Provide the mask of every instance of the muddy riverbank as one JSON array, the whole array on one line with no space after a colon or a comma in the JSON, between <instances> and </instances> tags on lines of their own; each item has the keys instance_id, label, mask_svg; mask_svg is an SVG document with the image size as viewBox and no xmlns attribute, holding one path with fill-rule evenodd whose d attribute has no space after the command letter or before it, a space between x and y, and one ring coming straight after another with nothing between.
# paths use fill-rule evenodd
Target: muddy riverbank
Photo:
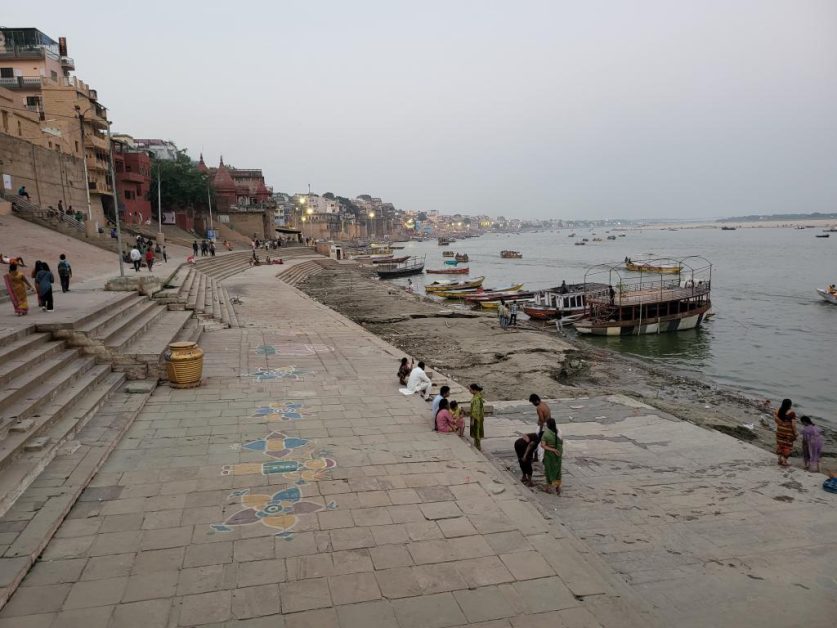
<instances>
[{"instance_id":1,"label":"muddy riverbank","mask_svg":"<svg viewBox=\"0 0 837 628\"><path fill-rule=\"evenodd\" d=\"M593 347L581 341L558 334L553 328L524 322L517 329L501 330L493 314L451 308L377 279L358 267L345 265L314 275L298 287L306 293L393 344L464 385L475 380L485 386L487 399L502 401L526 399L533 391L545 398L623 393L689 422L725 433L772 451L775 443L772 416L763 406L764 400L753 400L733 390L725 389L667 369L657 368L652 362ZM837 433L824 428L826 438L824 467L837 467Z\"/></svg>"}]
</instances>

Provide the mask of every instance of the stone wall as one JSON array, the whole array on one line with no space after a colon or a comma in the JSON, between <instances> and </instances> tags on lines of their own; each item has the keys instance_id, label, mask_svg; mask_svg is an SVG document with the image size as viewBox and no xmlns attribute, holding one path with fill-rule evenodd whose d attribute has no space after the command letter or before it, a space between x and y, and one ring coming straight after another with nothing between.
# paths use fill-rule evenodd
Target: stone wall
<instances>
[{"instance_id":1,"label":"stone wall","mask_svg":"<svg viewBox=\"0 0 837 628\"><path fill-rule=\"evenodd\" d=\"M228 221L227 226L252 239L254 232L259 239L270 238L275 237L271 225L271 221L267 211L262 212L231 212L227 214L222 214L228 217Z\"/></svg>"},{"instance_id":2,"label":"stone wall","mask_svg":"<svg viewBox=\"0 0 837 628\"><path fill-rule=\"evenodd\" d=\"M21 185L25 185L32 201L45 208L50 205L57 209L59 199L63 200L65 208L71 205L86 214L87 203L83 167L81 159L39 146L4 133L0 133L0 174L11 176L11 187L7 192L16 193ZM0 176L0 188L4 179Z\"/></svg>"}]
</instances>

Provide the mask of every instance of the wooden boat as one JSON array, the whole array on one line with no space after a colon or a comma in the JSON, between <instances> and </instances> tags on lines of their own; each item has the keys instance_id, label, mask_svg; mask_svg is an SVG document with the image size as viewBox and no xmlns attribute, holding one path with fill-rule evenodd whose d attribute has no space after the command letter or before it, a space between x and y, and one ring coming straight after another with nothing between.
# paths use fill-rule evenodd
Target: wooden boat
<instances>
[{"instance_id":1,"label":"wooden boat","mask_svg":"<svg viewBox=\"0 0 837 628\"><path fill-rule=\"evenodd\" d=\"M823 289L818 288L816 290L819 296L824 300L830 303L837 305L837 288L832 284L829 288Z\"/></svg>"},{"instance_id":2,"label":"wooden boat","mask_svg":"<svg viewBox=\"0 0 837 628\"><path fill-rule=\"evenodd\" d=\"M459 262L455 259L448 259L444 261L445 266L446 265L454 266L458 265Z\"/></svg>"},{"instance_id":3,"label":"wooden boat","mask_svg":"<svg viewBox=\"0 0 837 628\"><path fill-rule=\"evenodd\" d=\"M469 262L469 258L468 254L458 254L458 252L455 256L455 260L458 262Z\"/></svg>"},{"instance_id":4,"label":"wooden boat","mask_svg":"<svg viewBox=\"0 0 837 628\"><path fill-rule=\"evenodd\" d=\"M691 278L682 284L679 278L668 279L661 276L655 280L642 277L628 281L620 280L606 296L587 296L587 313L574 323L576 331L583 334L614 336L650 334L697 328L705 320L712 306L710 297L711 277L711 264L703 258L696 257L692 259L700 260L707 265L699 269L679 263L684 273ZM618 272L613 266L606 271L609 277ZM703 275L706 279L696 279Z\"/></svg>"},{"instance_id":5,"label":"wooden boat","mask_svg":"<svg viewBox=\"0 0 837 628\"><path fill-rule=\"evenodd\" d=\"M454 257L455 253L452 251L443 251L442 254L443 257Z\"/></svg>"},{"instance_id":6,"label":"wooden boat","mask_svg":"<svg viewBox=\"0 0 837 628\"><path fill-rule=\"evenodd\" d=\"M441 246L447 246L451 244L454 240L452 238L444 237L439 237L437 240L438 245Z\"/></svg>"},{"instance_id":7,"label":"wooden boat","mask_svg":"<svg viewBox=\"0 0 837 628\"><path fill-rule=\"evenodd\" d=\"M508 259L520 259L524 256L519 251L506 250L502 250L500 253L501 258Z\"/></svg>"},{"instance_id":8,"label":"wooden boat","mask_svg":"<svg viewBox=\"0 0 837 628\"><path fill-rule=\"evenodd\" d=\"M514 289L501 291L485 291L462 297L466 302L475 303L479 303L485 301L498 301L502 299L512 298L517 296L524 295L524 298L531 298L535 294L532 292L521 292L522 284L517 285L519 286L511 287Z\"/></svg>"},{"instance_id":9,"label":"wooden boat","mask_svg":"<svg viewBox=\"0 0 837 628\"><path fill-rule=\"evenodd\" d=\"M614 235L609 235L608 237L607 235L607 240L616 240L616 236Z\"/></svg>"},{"instance_id":10,"label":"wooden boat","mask_svg":"<svg viewBox=\"0 0 837 628\"><path fill-rule=\"evenodd\" d=\"M408 260L409 256L394 257L392 256L387 256L385 257L376 259L374 258L371 260L372 264L383 264L385 263L396 264L404 262Z\"/></svg>"},{"instance_id":11,"label":"wooden boat","mask_svg":"<svg viewBox=\"0 0 837 628\"><path fill-rule=\"evenodd\" d=\"M435 281L424 286L426 292L431 293L435 293L443 291L452 291L474 289L480 288L485 279L484 275L470 280L457 282L453 281Z\"/></svg>"},{"instance_id":12,"label":"wooden boat","mask_svg":"<svg viewBox=\"0 0 837 628\"><path fill-rule=\"evenodd\" d=\"M560 286L543 290L536 292L533 302L535 308L542 308L541 312L535 312L535 317L545 321L544 316L538 316L539 313L546 316L552 310L555 314L550 318L560 318L563 322L583 314L587 310L587 297L607 297L609 293L609 287L606 283L582 283L568 284L564 283Z\"/></svg>"},{"instance_id":13,"label":"wooden boat","mask_svg":"<svg viewBox=\"0 0 837 628\"><path fill-rule=\"evenodd\" d=\"M462 300L468 297L491 293L506 292L513 292L521 288L522 284L502 289L487 289L479 288L452 290L446 290L436 291L432 293L435 296L441 297L452 300Z\"/></svg>"},{"instance_id":14,"label":"wooden boat","mask_svg":"<svg viewBox=\"0 0 837 628\"><path fill-rule=\"evenodd\" d=\"M829 238L831 234L827 233L822 233L824 234L816 234L815 237L818 238Z\"/></svg>"},{"instance_id":15,"label":"wooden boat","mask_svg":"<svg viewBox=\"0 0 837 628\"><path fill-rule=\"evenodd\" d=\"M568 236L568 237L573 238L577 235L574 233L570 233Z\"/></svg>"},{"instance_id":16,"label":"wooden boat","mask_svg":"<svg viewBox=\"0 0 837 628\"><path fill-rule=\"evenodd\" d=\"M584 241L577 241L573 244L577 246L582 246L586 245L586 242Z\"/></svg>"},{"instance_id":17,"label":"wooden boat","mask_svg":"<svg viewBox=\"0 0 837 628\"><path fill-rule=\"evenodd\" d=\"M550 320L558 317L559 311L557 308L540 305L528 304L522 307L523 312L528 315L531 319L538 320Z\"/></svg>"},{"instance_id":18,"label":"wooden boat","mask_svg":"<svg viewBox=\"0 0 837 628\"><path fill-rule=\"evenodd\" d=\"M736 230L736 227L728 226L722 226L721 229L723 231L732 231Z\"/></svg>"},{"instance_id":19,"label":"wooden boat","mask_svg":"<svg viewBox=\"0 0 837 628\"><path fill-rule=\"evenodd\" d=\"M429 269L424 270L428 274L468 274L470 269L467 267L459 267L457 268Z\"/></svg>"},{"instance_id":20,"label":"wooden boat","mask_svg":"<svg viewBox=\"0 0 837 628\"><path fill-rule=\"evenodd\" d=\"M376 267L376 272L381 279L387 279L419 274L423 273L425 263L424 259L413 258L409 258L404 263L396 264L383 264Z\"/></svg>"},{"instance_id":21,"label":"wooden boat","mask_svg":"<svg viewBox=\"0 0 837 628\"><path fill-rule=\"evenodd\" d=\"M521 292L507 296L502 298L507 304L514 301L528 301L532 298L533 292ZM500 303L499 299L495 300L487 301L478 301L480 308L492 310L497 309Z\"/></svg>"},{"instance_id":22,"label":"wooden boat","mask_svg":"<svg viewBox=\"0 0 837 628\"><path fill-rule=\"evenodd\" d=\"M682 265L674 264L659 264L645 261L639 262L634 262L629 259L624 264L625 269L633 272L667 274L679 274L683 269Z\"/></svg>"}]
</instances>

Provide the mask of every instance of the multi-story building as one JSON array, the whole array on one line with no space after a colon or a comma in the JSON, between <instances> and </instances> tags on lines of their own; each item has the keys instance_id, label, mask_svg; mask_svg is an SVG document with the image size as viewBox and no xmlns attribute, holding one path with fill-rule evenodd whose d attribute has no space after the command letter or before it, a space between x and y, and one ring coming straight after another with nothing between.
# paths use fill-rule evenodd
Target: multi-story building
<instances>
[{"instance_id":1,"label":"multi-story building","mask_svg":"<svg viewBox=\"0 0 837 628\"><path fill-rule=\"evenodd\" d=\"M119 135L113 137L114 166L116 175L120 214L123 220L130 224L141 224L152 217L152 204L149 194L151 182L151 159L148 152L138 148L130 136Z\"/></svg>"},{"instance_id":2,"label":"multi-story building","mask_svg":"<svg viewBox=\"0 0 837 628\"><path fill-rule=\"evenodd\" d=\"M106 209L112 211L113 203L109 172L109 142L107 136L108 121L106 108L99 103L96 91L70 73L75 67L73 59L67 56L66 40L62 38L57 42L36 28L0 28L0 85L17 95L13 104L36 114L44 125L38 135L46 134L51 137L39 137L41 147L45 140L49 148L82 158L87 171L87 185L90 197L89 226L104 222Z\"/></svg>"},{"instance_id":3,"label":"multi-story building","mask_svg":"<svg viewBox=\"0 0 837 628\"><path fill-rule=\"evenodd\" d=\"M177 159L179 151L178 147L172 142L167 140L158 139L136 138L134 141L137 147L145 151L153 154L154 158L160 160L173 161Z\"/></svg>"}]
</instances>

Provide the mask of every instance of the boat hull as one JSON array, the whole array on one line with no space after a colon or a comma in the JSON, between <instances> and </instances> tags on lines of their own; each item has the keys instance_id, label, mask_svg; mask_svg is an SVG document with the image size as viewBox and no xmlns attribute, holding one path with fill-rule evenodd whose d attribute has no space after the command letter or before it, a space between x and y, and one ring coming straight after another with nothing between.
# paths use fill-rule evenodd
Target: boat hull
<instances>
[{"instance_id":1,"label":"boat hull","mask_svg":"<svg viewBox=\"0 0 837 628\"><path fill-rule=\"evenodd\" d=\"M531 306L531 307L522 307L524 313L531 318L537 320L550 320L558 317L559 313L558 308Z\"/></svg>"},{"instance_id":2,"label":"boat hull","mask_svg":"<svg viewBox=\"0 0 837 628\"><path fill-rule=\"evenodd\" d=\"M461 290L478 289L482 284L485 278L484 275L467 281L459 282L435 282L424 286L425 292L429 293L440 292L451 292Z\"/></svg>"},{"instance_id":3,"label":"boat hull","mask_svg":"<svg viewBox=\"0 0 837 628\"><path fill-rule=\"evenodd\" d=\"M707 306L703 311L694 312L682 317L665 317L660 320L654 319L649 322L629 321L616 322L612 321L592 321L586 317L575 322L575 328L577 332L585 335L616 336L655 334L693 329L699 327L706 318L709 307Z\"/></svg>"},{"instance_id":4,"label":"boat hull","mask_svg":"<svg viewBox=\"0 0 837 628\"><path fill-rule=\"evenodd\" d=\"M428 274L468 274L470 269L467 266L462 268L442 269L427 269L425 272Z\"/></svg>"},{"instance_id":5,"label":"boat hull","mask_svg":"<svg viewBox=\"0 0 837 628\"><path fill-rule=\"evenodd\" d=\"M830 294L827 290L821 289L817 289L818 295L824 300L832 304L837 305L837 296Z\"/></svg>"},{"instance_id":6,"label":"boat hull","mask_svg":"<svg viewBox=\"0 0 837 628\"><path fill-rule=\"evenodd\" d=\"M666 266L646 264L643 263L639 264L628 262L623 265L628 271L636 272L666 274L679 274L683 270L681 266Z\"/></svg>"}]
</instances>

